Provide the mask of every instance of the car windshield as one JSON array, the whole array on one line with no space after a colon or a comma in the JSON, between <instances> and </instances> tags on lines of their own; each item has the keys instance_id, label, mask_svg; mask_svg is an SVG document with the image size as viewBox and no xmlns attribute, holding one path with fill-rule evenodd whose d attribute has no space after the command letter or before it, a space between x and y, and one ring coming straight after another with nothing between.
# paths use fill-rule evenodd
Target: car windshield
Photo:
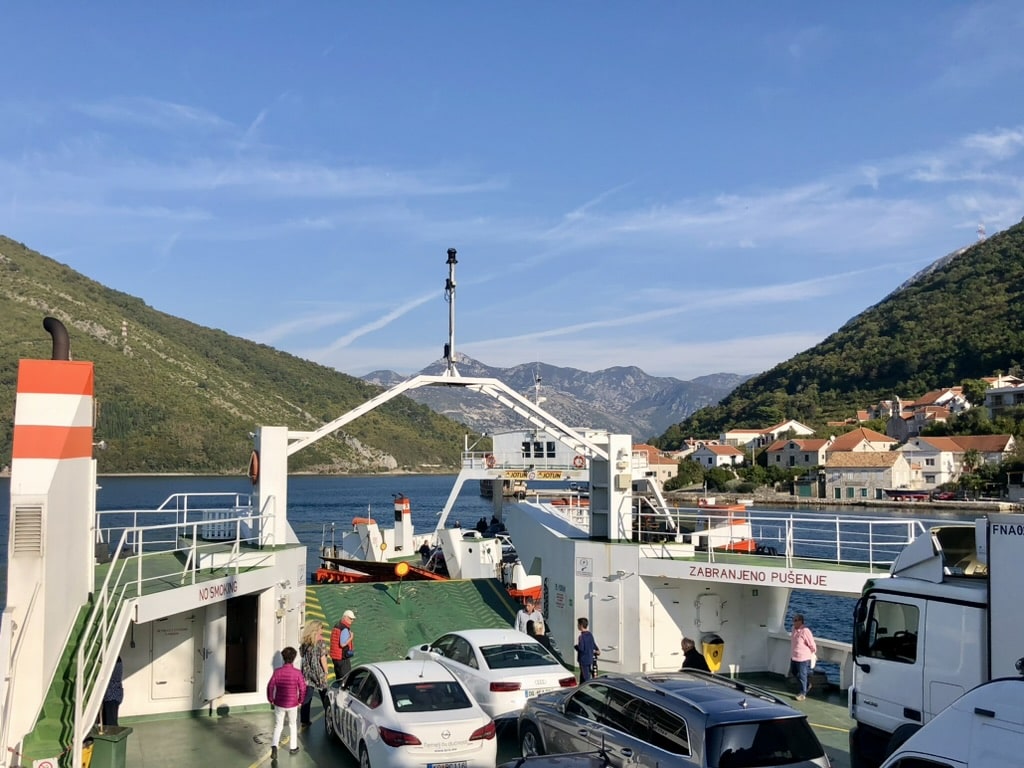
<instances>
[{"instance_id":1,"label":"car windshield","mask_svg":"<svg viewBox=\"0 0 1024 768\"><path fill-rule=\"evenodd\" d=\"M707 762L710 768L750 768L766 766L780 766L821 758L824 753L821 745L804 717L727 724L709 728L706 735Z\"/></svg>"},{"instance_id":2,"label":"car windshield","mask_svg":"<svg viewBox=\"0 0 1024 768\"><path fill-rule=\"evenodd\" d=\"M538 643L509 643L482 647L480 649L488 669L504 669L551 665L559 665L557 659L543 646Z\"/></svg>"},{"instance_id":3,"label":"car windshield","mask_svg":"<svg viewBox=\"0 0 1024 768\"><path fill-rule=\"evenodd\" d=\"M393 685L390 689L396 712L423 712L451 710L469 708L473 706L461 685L455 681L431 681L415 683Z\"/></svg>"}]
</instances>

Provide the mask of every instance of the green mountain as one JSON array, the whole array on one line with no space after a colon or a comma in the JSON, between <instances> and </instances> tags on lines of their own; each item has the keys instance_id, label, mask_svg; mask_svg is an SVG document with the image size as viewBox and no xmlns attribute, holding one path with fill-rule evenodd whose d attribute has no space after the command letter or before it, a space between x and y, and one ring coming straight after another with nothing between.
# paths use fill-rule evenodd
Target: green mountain
<instances>
[{"instance_id":1,"label":"green mountain","mask_svg":"<svg viewBox=\"0 0 1024 768\"><path fill-rule=\"evenodd\" d=\"M1020 370L1024 357L1024 222L970 247L944 257L906 282L881 302L858 315L818 345L743 383L717 405L702 409L666 431L657 442L664 448L676 447L685 437L719 435L725 428L766 426L792 418L823 430L827 421L847 418L874 401L898 396L908 399L940 387L960 384L963 380Z\"/></svg>"},{"instance_id":2,"label":"green mountain","mask_svg":"<svg viewBox=\"0 0 1024 768\"><path fill-rule=\"evenodd\" d=\"M109 449L97 452L99 472L147 472L244 473L252 445L248 434L259 425L285 425L294 430L313 430L379 393L382 389L324 366L156 311L137 298L107 288L13 240L0 236L0 453L0 468L9 465L18 359L26 357L49 359L52 341L41 325L46 314L60 319L69 330L72 358L96 363L97 440L105 440ZM289 470L316 472L372 472L398 469L457 468L466 428L404 397L398 397L292 457Z\"/></svg>"}]
</instances>

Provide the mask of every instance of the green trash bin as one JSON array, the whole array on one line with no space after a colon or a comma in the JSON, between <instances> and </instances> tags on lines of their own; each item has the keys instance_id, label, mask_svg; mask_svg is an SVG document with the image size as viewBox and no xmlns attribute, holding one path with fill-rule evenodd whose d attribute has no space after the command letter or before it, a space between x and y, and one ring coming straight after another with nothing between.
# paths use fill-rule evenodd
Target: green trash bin
<instances>
[{"instance_id":1,"label":"green trash bin","mask_svg":"<svg viewBox=\"0 0 1024 768\"><path fill-rule=\"evenodd\" d=\"M94 728L90 735L93 740L90 768L126 768L127 737L131 734L133 729L129 727L112 726Z\"/></svg>"}]
</instances>

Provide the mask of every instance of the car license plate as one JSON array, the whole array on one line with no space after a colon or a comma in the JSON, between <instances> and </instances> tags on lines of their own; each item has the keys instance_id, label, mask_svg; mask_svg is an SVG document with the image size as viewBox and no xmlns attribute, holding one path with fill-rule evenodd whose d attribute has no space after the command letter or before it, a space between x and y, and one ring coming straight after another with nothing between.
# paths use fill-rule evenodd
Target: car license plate
<instances>
[{"instance_id":1,"label":"car license plate","mask_svg":"<svg viewBox=\"0 0 1024 768\"><path fill-rule=\"evenodd\" d=\"M454 762L433 763L427 765L427 768L467 768L467 761L456 761Z\"/></svg>"},{"instance_id":2,"label":"car license plate","mask_svg":"<svg viewBox=\"0 0 1024 768\"><path fill-rule=\"evenodd\" d=\"M555 688L549 687L543 687L545 688L529 689L525 690L525 698L531 698L538 695L549 692Z\"/></svg>"}]
</instances>

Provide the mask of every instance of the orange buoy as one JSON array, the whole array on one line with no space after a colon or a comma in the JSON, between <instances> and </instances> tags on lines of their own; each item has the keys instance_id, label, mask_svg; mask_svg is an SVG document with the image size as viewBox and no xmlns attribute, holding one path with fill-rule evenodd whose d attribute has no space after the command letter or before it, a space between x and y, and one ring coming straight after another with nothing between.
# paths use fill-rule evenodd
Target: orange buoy
<instances>
[{"instance_id":1,"label":"orange buoy","mask_svg":"<svg viewBox=\"0 0 1024 768\"><path fill-rule=\"evenodd\" d=\"M253 484L257 483L259 479L259 454L255 449L251 453L247 473L247 475Z\"/></svg>"}]
</instances>

